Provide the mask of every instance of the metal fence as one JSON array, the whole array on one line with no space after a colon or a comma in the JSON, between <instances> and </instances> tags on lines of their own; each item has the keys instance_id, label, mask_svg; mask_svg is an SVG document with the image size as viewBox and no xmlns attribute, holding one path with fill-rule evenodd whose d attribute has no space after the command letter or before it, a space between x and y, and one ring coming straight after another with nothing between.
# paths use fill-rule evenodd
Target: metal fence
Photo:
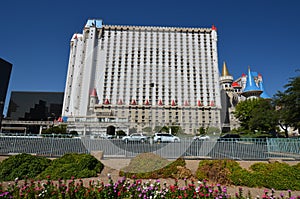
<instances>
[{"instance_id":1,"label":"metal fence","mask_svg":"<svg viewBox=\"0 0 300 199\"><path fill-rule=\"evenodd\" d=\"M50 157L59 157L67 153L90 153L93 151L103 151L104 158L131 158L141 153L151 152L169 159L177 158L182 156L186 158L195 159L223 159L246 160L264 160L272 158L295 160L300 160L300 139L241 139L237 140L229 139L220 141L220 140L213 140L195 141L191 138L183 139L177 143L161 143L145 142L147 143L132 142L126 143L119 139L92 139L91 137L71 138L42 137L6 136L0 136L0 155L8 155L22 153L26 153Z\"/></svg>"}]
</instances>

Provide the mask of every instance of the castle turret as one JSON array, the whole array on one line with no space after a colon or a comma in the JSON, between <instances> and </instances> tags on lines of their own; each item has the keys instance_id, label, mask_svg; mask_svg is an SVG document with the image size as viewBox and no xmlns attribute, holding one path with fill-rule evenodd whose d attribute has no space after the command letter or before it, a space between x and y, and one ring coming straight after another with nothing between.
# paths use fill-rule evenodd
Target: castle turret
<instances>
[{"instance_id":1,"label":"castle turret","mask_svg":"<svg viewBox=\"0 0 300 199\"><path fill-rule=\"evenodd\" d=\"M232 85L233 79L233 75L232 77L229 73L225 62L223 62L222 75L221 73L220 82L221 86L223 90L228 91L232 91L233 89L231 85Z\"/></svg>"},{"instance_id":2,"label":"castle turret","mask_svg":"<svg viewBox=\"0 0 300 199\"><path fill-rule=\"evenodd\" d=\"M96 89L94 88L91 93L90 96L89 110L92 111L94 110L94 107L97 103L98 105L98 98Z\"/></svg>"},{"instance_id":3,"label":"castle turret","mask_svg":"<svg viewBox=\"0 0 300 199\"><path fill-rule=\"evenodd\" d=\"M258 98L262 92L260 88L257 86L253 76L252 75L250 68L249 66L248 68L248 72L246 84L244 89L242 93L241 94L248 99Z\"/></svg>"}]
</instances>

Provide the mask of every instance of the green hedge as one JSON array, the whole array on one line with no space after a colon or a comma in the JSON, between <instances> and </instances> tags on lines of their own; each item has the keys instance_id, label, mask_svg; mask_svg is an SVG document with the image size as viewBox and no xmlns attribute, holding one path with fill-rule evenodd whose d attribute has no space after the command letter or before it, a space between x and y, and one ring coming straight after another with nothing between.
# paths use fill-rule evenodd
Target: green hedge
<instances>
[{"instance_id":1,"label":"green hedge","mask_svg":"<svg viewBox=\"0 0 300 199\"><path fill-rule=\"evenodd\" d=\"M4 160L0 163L0 181L11 181L16 179L16 178L20 179L29 178L34 178L43 171L51 164L51 160L48 159L44 157L33 156L33 155L22 153L24 154L20 154L12 156Z\"/></svg>"},{"instance_id":2,"label":"green hedge","mask_svg":"<svg viewBox=\"0 0 300 199\"><path fill-rule=\"evenodd\" d=\"M198 179L208 179L215 182L223 184L230 184L238 186L257 187L273 188L279 190L300 190L300 163L294 166L291 166L286 163L281 163L277 162L273 163L256 163L251 166L248 170L244 169L236 162L232 160L205 160L200 162L197 170L196 175Z\"/></svg>"},{"instance_id":3,"label":"green hedge","mask_svg":"<svg viewBox=\"0 0 300 199\"><path fill-rule=\"evenodd\" d=\"M60 179L70 179L71 177L78 178L96 177L99 172L100 174L104 167L104 165L94 157L88 154L79 154L73 153L67 154L63 156L52 161L44 157L33 156L34 155L24 154L25 153L11 156L7 159L3 160L0 164L0 182L5 181L11 181L17 179L40 179L40 180L48 178L55 180Z\"/></svg>"},{"instance_id":4,"label":"green hedge","mask_svg":"<svg viewBox=\"0 0 300 199\"><path fill-rule=\"evenodd\" d=\"M83 154L69 153L71 154L66 154L60 158L53 160L51 165L44 170L41 174L36 177L39 179L44 179L48 177L49 177L54 180L61 179L70 179L71 177L78 178L96 177L99 172L100 174L104 167L104 165L94 157L88 154Z\"/></svg>"}]
</instances>

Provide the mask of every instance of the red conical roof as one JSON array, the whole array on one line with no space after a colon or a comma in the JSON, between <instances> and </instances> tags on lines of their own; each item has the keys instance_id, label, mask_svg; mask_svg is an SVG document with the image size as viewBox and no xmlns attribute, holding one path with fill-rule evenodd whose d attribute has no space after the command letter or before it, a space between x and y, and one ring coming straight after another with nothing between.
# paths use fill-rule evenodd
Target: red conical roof
<instances>
[{"instance_id":1,"label":"red conical roof","mask_svg":"<svg viewBox=\"0 0 300 199\"><path fill-rule=\"evenodd\" d=\"M146 105L149 105L149 100L147 98L144 104Z\"/></svg>"},{"instance_id":2,"label":"red conical roof","mask_svg":"<svg viewBox=\"0 0 300 199\"><path fill-rule=\"evenodd\" d=\"M161 98L158 102L158 105L161 106L163 105Z\"/></svg>"},{"instance_id":3,"label":"red conical roof","mask_svg":"<svg viewBox=\"0 0 300 199\"><path fill-rule=\"evenodd\" d=\"M184 106L189 106L189 102L186 100L185 99Z\"/></svg>"},{"instance_id":4,"label":"red conical roof","mask_svg":"<svg viewBox=\"0 0 300 199\"><path fill-rule=\"evenodd\" d=\"M232 83L232 87L242 87L238 84L240 83L234 82Z\"/></svg>"},{"instance_id":5,"label":"red conical roof","mask_svg":"<svg viewBox=\"0 0 300 199\"><path fill-rule=\"evenodd\" d=\"M171 102L171 106L176 106L175 100L172 100Z\"/></svg>"},{"instance_id":6,"label":"red conical roof","mask_svg":"<svg viewBox=\"0 0 300 199\"><path fill-rule=\"evenodd\" d=\"M136 105L136 101L137 100L133 99L132 98L131 105Z\"/></svg>"},{"instance_id":7,"label":"red conical roof","mask_svg":"<svg viewBox=\"0 0 300 199\"><path fill-rule=\"evenodd\" d=\"M95 88L94 88L91 93L90 96L95 97L97 97L97 92Z\"/></svg>"},{"instance_id":8,"label":"red conical roof","mask_svg":"<svg viewBox=\"0 0 300 199\"><path fill-rule=\"evenodd\" d=\"M122 105L123 103L122 99L119 99L118 104L118 105Z\"/></svg>"},{"instance_id":9,"label":"red conical roof","mask_svg":"<svg viewBox=\"0 0 300 199\"><path fill-rule=\"evenodd\" d=\"M202 104L200 100L197 101L197 106L202 106Z\"/></svg>"},{"instance_id":10,"label":"red conical roof","mask_svg":"<svg viewBox=\"0 0 300 199\"><path fill-rule=\"evenodd\" d=\"M106 100L104 102L105 105L110 104L109 100L106 98Z\"/></svg>"}]
</instances>

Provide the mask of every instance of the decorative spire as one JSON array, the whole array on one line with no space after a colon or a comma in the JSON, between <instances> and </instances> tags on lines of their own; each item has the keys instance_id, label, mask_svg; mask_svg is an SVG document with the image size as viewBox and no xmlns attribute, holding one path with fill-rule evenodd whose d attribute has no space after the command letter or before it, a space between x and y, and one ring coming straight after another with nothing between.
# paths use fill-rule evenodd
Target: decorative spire
<instances>
[{"instance_id":1,"label":"decorative spire","mask_svg":"<svg viewBox=\"0 0 300 199\"><path fill-rule=\"evenodd\" d=\"M110 103L108 99L107 97L104 102L105 105L111 104Z\"/></svg>"},{"instance_id":2,"label":"decorative spire","mask_svg":"<svg viewBox=\"0 0 300 199\"><path fill-rule=\"evenodd\" d=\"M217 27L214 25L212 25L212 30L217 31Z\"/></svg>"},{"instance_id":3,"label":"decorative spire","mask_svg":"<svg viewBox=\"0 0 300 199\"><path fill-rule=\"evenodd\" d=\"M231 76L228 71L225 61L223 62L222 75L220 75L224 77L227 76Z\"/></svg>"},{"instance_id":4,"label":"decorative spire","mask_svg":"<svg viewBox=\"0 0 300 199\"><path fill-rule=\"evenodd\" d=\"M123 103L122 99L119 99L118 101L118 105L122 105Z\"/></svg>"},{"instance_id":5,"label":"decorative spire","mask_svg":"<svg viewBox=\"0 0 300 199\"><path fill-rule=\"evenodd\" d=\"M176 105L174 98L171 102L171 106L176 106Z\"/></svg>"},{"instance_id":6,"label":"decorative spire","mask_svg":"<svg viewBox=\"0 0 300 199\"><path fill-rule=\"evenodd\" d=\"M158 105L161 106L163 105L161 98L158 102Z\"/></svg>"},{"instance_id":7,"label":"decorative spire","mask_svg":"<svg viewBox=\"0 0 300 199\"><path fill-rule=\"evenodd\" d=\"M150 100L146 99L144 104L147 105L149 105L149 101Z\"/></svg>"},{"instance_id":8,"label":"decorative spire","mask_svg":"<svg viewBox=\"0 0 300 199\"><path fill-rule=\"evenodd\" d=\"M135 99L132 99L131 104L132 105L136 105L137 104Z\"/></svg>"},{"instance_id":9,"label":"decorative spire","mask_svg":"<svg viewBox=\"0 0 300 199\"><path fill-rule=\"evenodd\" d=\"M184 106L189 106L189 102L186 100L185 99Z\"/></svg>"},{"instance_id":10,"label":"decorative spire","mask_svg":"<svg viewBox=\"0 0 300 199\"><path fill-rule=\"evenodd\" d=\"M262 92L262 94L260 96L261 98L266 99L271 99L271 98L266 92L264 89L263 82L262 78L260 82L259 81L259 86ZM262 77L261 74L260 76Z\"/></svg>"},{"instance_id":11,"label":"decorative spire","mask_svg":"<svg viewBox=\"0 0 300 199\"><path fill-rule=\"evenodd\" d=\"M203 106L200 100L197 101L197 106L200 106L198 107Z\"/></svg>"}]
</instances>

